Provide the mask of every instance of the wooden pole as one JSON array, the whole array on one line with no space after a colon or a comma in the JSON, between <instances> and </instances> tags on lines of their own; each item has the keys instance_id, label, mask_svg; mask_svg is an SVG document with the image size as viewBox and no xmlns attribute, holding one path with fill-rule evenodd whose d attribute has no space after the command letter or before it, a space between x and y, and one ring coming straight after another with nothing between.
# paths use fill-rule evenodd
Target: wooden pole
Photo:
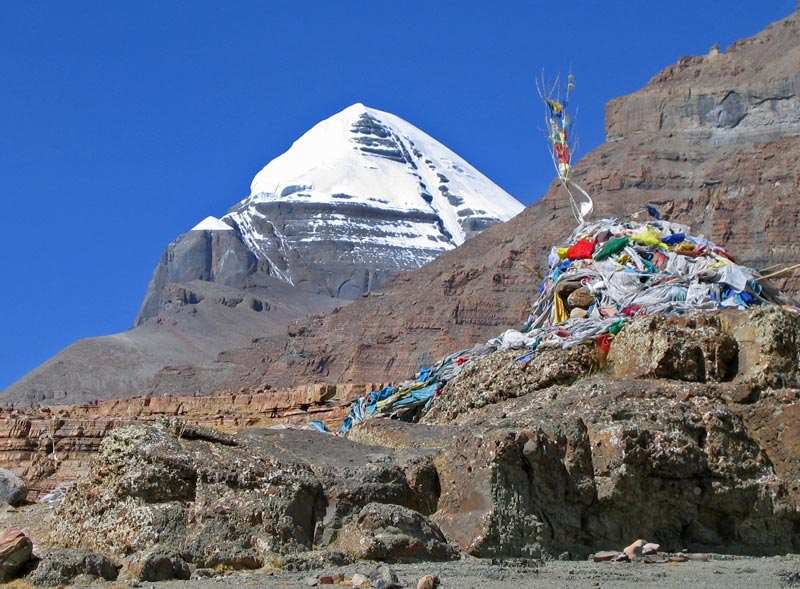
<instances>
[{"instance_id":1,"label":"wooden pole","mask_svg":"<svg viewBox=\"0 0 800 589\"><path fill-rule=\"evenodd\" d=\"M777 271L760 277L759 280L761 280L774 277L796 269L800 268L800 263Z\"/></svg>"}]
</instances>

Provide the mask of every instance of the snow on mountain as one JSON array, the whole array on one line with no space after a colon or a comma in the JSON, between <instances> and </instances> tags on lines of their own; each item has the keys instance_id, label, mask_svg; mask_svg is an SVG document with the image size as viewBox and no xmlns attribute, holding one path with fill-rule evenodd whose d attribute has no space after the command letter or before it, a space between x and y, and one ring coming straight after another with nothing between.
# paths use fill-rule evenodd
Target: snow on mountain
<instances>
[{"instance_id":1,"label":"snow on mountain","mask_svg":"<svg viewBox=\"0 0 800 589\"><path fill-rule=\"evenodd\" d=\"M191 231L231 231L233 228L219 219L213 216L208 216L192 228Z\"/></svg>"},{"instance_id":2,"label":"snow on mountain","mask_svg":"<svg viewBox=\"0 0 800 589\"><path fill-rule=\"evenodd\" d=\"M525 207L441 143L399 117L357 103L314 126L281 155L269 163L253 179L250 195L223 218L238 228L244 241L259 259L268 263L274 275L294 285L298 274L296 266L322 263L334 252L338 261L354 264L370 263L389 271L418 267L491 225L512 218ZM319 246L329 252L320 258Z\"/></svg>"}]
</instances>

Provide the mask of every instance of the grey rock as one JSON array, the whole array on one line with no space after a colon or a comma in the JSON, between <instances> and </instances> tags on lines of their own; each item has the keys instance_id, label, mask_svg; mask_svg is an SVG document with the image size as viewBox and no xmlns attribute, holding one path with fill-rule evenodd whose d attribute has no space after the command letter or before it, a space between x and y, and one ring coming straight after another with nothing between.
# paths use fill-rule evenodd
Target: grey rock
<instances>
[{"instance_id":1,"label":"grey rock","mask_svg":"<svg viewBox=\"0 0 800 589\"><path fill-rule=\"evenodd\" d=\"M620 553L612 559L612 562L630 562L630 558L624 553Z\"/></svg>"},{"instance_id":2,"label":"grey rock","mask_svg":"<svg viewBox=\"0 0 800 589\"><path fill-rule=\"evenodd\" d=\"M49 551L42 555L34 571L28 576L28 580L34 585L43 586L54 586L72 583L79 576L88 577L110 581L116 580L121 566L105 556L80 549L59 549Z\"/></svg>"},{"instance_id":3,"label":"grey rock","mask_svg":"<svg viewBox=\"0 0 800 589\"><path fill-rule=\"evenodd\" d=\"M289 571L308 571L339 567L353 563L353 558L341 552L329 548L325 550L317 550L296 552L280 555L276 557L276 563L281 569Z\"/></svg>"},{"instance_id":4,"label":"grey rock","mask_svg":"<svg viewBox=\"0 0 800 589\"><path fill-rule=\"evenodd\" d=\"M248 277L257 271L257 261L254 255L243 243L241 237L234 231L214 231L204 230L187 232L168 245L153 275L135 324L139 325L150 319L157 317L160 312L170 304L169 284L187 283L196 280L213 282L236 288L243 287Z\"/></svg>"},{"instance_id":5,"label":"grey rock","mask_svg":"<svg viewBox=\"0 0 800 589\"><path fill-rule=\"evenodd\" d=\"M447 541L438 526L416 511L398 505L369 503L343 527L337 538L337 547L358 559L377 560L392 562L402 562L432 560L451 560L457 558L458 553Z\"/></svg>"},{"instance_id":6,"label":"grey rock","mask_svg":"<svg viewBox=\"0 0 800 589\"><path fill-rule=\"evenodd\" d=\"M646 543L642 548L642 553L644 556L657 554L660 548L660 545L656 543Z\"/></svg>"},{"instance_id":7,"label":"grey rock","mask_svg":"<svg viewBox=\"0 0 800 589\"><path fill-rule=\"evenodd\" d=\"M198 568L193 570L190 578L193 580L198 579L202 579L211 578L218 575L218 571L208 568Z\"/></svg>"},{"instance_id":8,"label":"grey rock","mask_svg":"<svg viewBox=\"0 0 800 589\"><path fill-rule=\"evenodd\" d=\"M165 550L156 549L130 562L129 568L139 580L154 582L174 579L187 580L191 577L189 566L178 553L172 552Z\"/></svg>"},{"instance_id":9,"label":"grey rock","mask_svg":"<svg viewBox=\"0 0 800 589\"><path fill-rule=\"evenodd\" d=\"M13 506L19 505L26 500L28 492L27 485L24 480L17 476L14 472L7 469L0 469L0 500Z\"/></svg>"},{"instance_id":10,"label":"grey rock","mask_svg":"<svg viewBox=\"0 0 800 589\"><path fill-rule=\"evenodd\" d=\"M567 298L567 304L571 307L575 307L583 309L586 309L595 302L595 298L587 286L581 286L569 294Z\"/></svg>"},{"instance_id":11,"label":"grey rock","mask_svg":"<svg viewBox=\"0 0 800 589\"><path fill-rule=\"evenodd\" d=\"M402 586L397 575L389 565L385 564L380 564L370 573L369 577L373 586L377 589L400 589Z\"/></svg>"}]
</instances>

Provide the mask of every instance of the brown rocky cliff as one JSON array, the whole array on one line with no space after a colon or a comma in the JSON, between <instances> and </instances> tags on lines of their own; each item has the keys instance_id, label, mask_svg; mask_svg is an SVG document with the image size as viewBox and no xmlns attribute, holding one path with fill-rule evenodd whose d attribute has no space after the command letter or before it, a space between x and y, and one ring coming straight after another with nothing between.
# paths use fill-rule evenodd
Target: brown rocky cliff
<instances>
[{"instance_id":1,"label":"brown rocky cliff","mask_svg":"<svg viewBox=\"0 0 800 589\"><path fill-rule=\"evenodd\" d=\"M607 141L582 159L575 169L575 178L595 197L596 217L632 214L651 201L674 221L690 224L695 231L729 248L740 262L760 269L771 264L800 262L796 232L800 214L800 20L796 14L770 26L755 37L736 43L724 52L686 58L660 72L642 91L611 101L606 110ZM243 368L239 383L286 385L308 381L353 382L402 379L446 354L489 338L524 321L540 280L549 247L565 238L574 225L563 193L554 185L546 195L510 222L495 227L418 271L399 276L380 295L363 299L332 313L314 318L288 336L270 338L246 349L225 354L225 359ZM784 277L780 285L795 293L800 289L798 273Z\"/></svg>"},{"instance_id":2,"label":"brown rocky cliff","mask_svg":"<svg viewBox=\"0 0 800 589\"><path fill-rule=\"evenodd\" d=\"M39 409L0 409L0 467L12 469L29 482L31 500L61 484L70 482L86 473L103 439L115 428L135 423L153 423L168 418L176 418L187 424L227 432L279 424L306 424L311 420L320 420L335 428L346 415L351 400L372 389L374 385L330 385L320 384L281 390L263 390L252 394L228 393L211 396L174 396L140 397L81 405L44 407Z\"/></svg>"}]
</instances>

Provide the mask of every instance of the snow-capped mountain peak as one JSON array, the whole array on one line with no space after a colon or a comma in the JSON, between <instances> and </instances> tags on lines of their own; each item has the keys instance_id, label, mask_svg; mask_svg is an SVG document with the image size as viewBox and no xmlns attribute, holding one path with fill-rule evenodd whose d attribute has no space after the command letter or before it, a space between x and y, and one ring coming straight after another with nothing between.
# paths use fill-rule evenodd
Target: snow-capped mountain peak
<instances>
[{"instance_id":1,"label":"snow-capped mountain peak","mask_svg":"<svg viewBox=\"0 0 800 589\"><path fill-rule=\"evenodd\" d=\"M356 103L315 125L292 144L287 151L267 164L252 180L251 193L223 219L238 228L247 246L272 268L274 275L292 284L298 280L298 265L318 264L320 246L328 252L326 263L373 264L388 272L421 266L491 225L508 220L524 209L522 205L451 150L400 117Z\"/></svg>"},{"instance_id":2,"label":"snow-capped mountain peak","mask_svg":"<svg viewBox=\"0 0 800 589\"><path fill-rule=\"evenodd\" d=\"M272 161L256 175L251 185L251 201L266 202L276 199L288 201L339 203L345 198L371 207L422 211L439 213L454 245L459 245L470 235L481 229L480 220L505 221L519 213L524 207L459 156L431 137L397 116L356 103L317 124L296 141L287 152Z\"/></svg>"}]
</instances>

